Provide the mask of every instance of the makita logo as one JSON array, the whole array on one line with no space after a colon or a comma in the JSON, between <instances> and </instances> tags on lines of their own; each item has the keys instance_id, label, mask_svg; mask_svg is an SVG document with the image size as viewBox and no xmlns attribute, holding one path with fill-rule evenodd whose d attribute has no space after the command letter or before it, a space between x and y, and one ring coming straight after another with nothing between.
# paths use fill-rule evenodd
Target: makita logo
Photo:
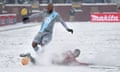
<instances>
[{"instance_id":1,"label":"makita logo","mask_svg":"<svg viewBox=\"0 0 120 72\"><path fill-rule=\"evenodd\" d=\"M110 14L106 14L102 15L102 14L97 15L93 14L95 15L91 15L91 20L94 21L120 21L119 18L119 16L117 16L113 14L114 15Z\"/></svg>"}]
</instances>

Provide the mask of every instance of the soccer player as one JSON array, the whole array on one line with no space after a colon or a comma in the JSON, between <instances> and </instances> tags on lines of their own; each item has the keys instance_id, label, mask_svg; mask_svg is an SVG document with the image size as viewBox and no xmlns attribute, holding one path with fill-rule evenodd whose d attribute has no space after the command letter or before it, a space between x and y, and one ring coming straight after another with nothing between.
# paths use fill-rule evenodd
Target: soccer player
<instances>
[{"instance_id":1,"label":"soccer player","mask_svg":"<svg viewBox=\"0 0 120 72\"><path fill-rule=\"evenodd\" d=\"M64 21L61 17L59 13L54 10L54 8L53 4L50 3L49 5L48 3L47 10L41 12L36 14L34 14L28 17L23 18L23 22L24 21L40 16L44 17L43 18L43 21L41 27L41 28L38 33L35 37L32 43L32 45L33 49L37 52L39 52L39 48L38 45L42 46L41 47L41 48L50 42L52 38L52 35L55 22L57 21L61 22L61 23L65 28L67 31L72 33L73 35L73 30L67 27L66 23ZM30 54L25 54L27 55L21 55L22 57L27 56L31 59L31 62L35 63L34 57L33 59Z\"/></svg>"},{"instance_id":2,"label":"soccer player","mask_svg":"<svg viewBox=\"0 0 120 72\"><path fill-rule=\"evenodd\" d=\"M52 57L52 64L61 65L74 65L81 66L81 65L85 66L92 65L88 63L82 63L77 60L77 58L78 58L80 54L80 50L79 49L75 49L73 52L70 50L69 50L65 52L60 55L53 54L55 55Z\"/></svg>"},{"instance_id":3,"label":"soccer player","mask_svg":"<svg viewBox=\"0 0 120 72\"><path fill-rule=\"evenodd\" d=\"M73 52L70 50L69 50L65 52L60 55L56 55L54 54L52 61L53 64L64 65L79 65L80 64L79 60L78 62L76 58L78 58L80 54L80 50L79 49L75 49Z\"/></svg>"}]
</instances>

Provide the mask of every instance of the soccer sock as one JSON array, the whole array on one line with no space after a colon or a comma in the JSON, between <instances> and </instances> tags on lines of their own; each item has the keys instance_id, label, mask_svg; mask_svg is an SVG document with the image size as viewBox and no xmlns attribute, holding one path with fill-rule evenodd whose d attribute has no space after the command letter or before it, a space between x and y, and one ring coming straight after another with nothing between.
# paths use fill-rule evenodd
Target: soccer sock
<instances>
[{"instance_id":1,"label":"soccer sock","mask_svg":"<svg viewBox=\"0 0 120 72\"><path fill-rule=\"evenodd\" d=\"M43 53L44 51L44 49L40 46L41 47L36 46L34 49L36 53L37 51L38 55L39 53Z\"/></svg>"},{"instance_id":2,"label":"soccer sock","mask_svg":"<svg viewBox=\"0 0 120 72\"><path fill-rule=\"evenodd\" d=\"M33 48L35 49L34 50L37 52L39 49L39 47L37 46Z\"/></svg>"}]
</instances>

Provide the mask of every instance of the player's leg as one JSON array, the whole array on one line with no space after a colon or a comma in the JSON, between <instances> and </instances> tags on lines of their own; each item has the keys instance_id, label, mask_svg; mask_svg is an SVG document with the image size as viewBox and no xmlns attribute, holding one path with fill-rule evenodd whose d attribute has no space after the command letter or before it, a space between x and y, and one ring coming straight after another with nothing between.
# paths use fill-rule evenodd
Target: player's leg
<instances>
[{"instance_id":1,"label":"player's leg","mask_svg":"<svg viewBox=\"0 0 120 72\"><path fill-rule=\"evenodd\" d=\"M33 50L34 49L37 53L37 51L41 51L42 52L44 46L48 44L51 40L52 36L51 37L51 33L46 32L44 33L38 33L34 39L32 43ZM40 45L40 46L39 47L39 45Z\"/></svg>"},{"instance_id":2,"label":"player's leg","mask_svg":"<svg viewBox=\"0 0 120 72\"><path fill-rule=\"evenodd\" d=\"M32 46L34 50L37 54L40 54L44 52L43 46L42 45L37 43L33 41L32 44Z\"/></svg>"},{"instance_id":3,"label":"player's leg","mask_svg":"<svg viewBox=\"0 0 120 72\"><path fill-rule=\"evenodd\" d=\"M51 33L46 33L42 38L41 42L41 46L45 46L46 45L51 41L52 37Z\"/></svg>"},{"instance_id":4,"label":"player's leg","mask_svg":"<svg viewBox=\"0 0 120 72\"><path fill-rule=\"evenodd\" d=\"M28 53L25 53L27 54L20 54L20 57L24 57L22 58L27 57L28 57L33 64L36 64L35 58L30 55L32 54Z\"/></svg>"},{"instance_id":5,"label":"player's leg","mask_svg":"<svg viewBox=\"0 0 120 72\"><path fill-rule=\"evenodd\" d=\"M41 34L39 32L35 37L32 43L32 46L35 52L37 52L39 49L38 45L41 41ZM30 58L30 60L34 65L36 63L35 59L36 58L32 57L31 53L27 53L23 54L20 54L20 57L26 57Z\"/></svg>"},{"instance_id":6,"label":"player's leg","mask_svg":"<svg viewBox=\"0 0 120 72\"><path fill-rule=\"evenodd\" d=\"M37 43L33 41L32 44L33 49L36 51L38 51L39 47L37 46L38 44Z\"/></svg>"},{"instance_id":7,"label":"player's leg","mask_svg":"<svg viewBox=\"0 0 120 72\"><path fill-rule=\"evenodd\" d=\"M22 58L27 57L30 59L31 63L36 64L36 60L35 59L31 54L32 53L27 53L23 54L20 54L20 57L24 57ZM32 44L32 46L35 52L37 52L39 48L40 47L37 47L38 44L37 43L33 41Z\"/></svg>"},{"instance_id":8,"label":"player's leg","mask_svg":"<svg viewBox=\"0 0 120 72\"><path fill-rule=\"evenodd\" d=\"M42 54L40 53L44 52L44 48L43 47L51 41L51 33L47 32L43 32L45 33L38 33L35 37L32 43L32 46L34 50L37 54Z\"/></svg>"},{"instance_id":9,"label":"player's leg","mask_svg":"<svg viewBox=\"0 0 120 72\"><path fill-rule=\"evenodd\" d=\"M38 47L38 45L41 45L42 37L44 34L42 33L38 33L35 37L32 43L32 46L35 52L39 51L37 50L42 50L41 46Z\"/></svg>"},{"instance_id":10,"label":"player's leg","mask_svg":"<svg viewBox=\"0 0 120 72\"><path fill-rule=\"evenodd\" d=\"M40 53L44 52L44 48L43 47L48 44L51 40L51 34L49 33L45 33L41 35L37 35L33 41L32 44L32 46L35 52L37 52L37 54L42 54Z\"/></svg>"},{"instance_id":11,"label":"player's leg","mask_svg":"<svg viewBox=\"0 0 120 72\"><path fill-rule=\"evenodd\" d=\"M36 60L35 59L31 54L32 53L27 53L23 54L20 54L20 57L24 57L22 58L27 57L29 58L31 63L34 64L36 64ZM40 48L35 47L37 46L37 43L35 42L33 42L32 45L35 51L36 51Z\"/></svg>"},{"instance_id":12,"label":"player's leg","mask_svg":"<svg viewBox=\"0 0 120 72\"><path fill-rule=\"evenodd\" d=\"M51 40L51 34L47 33L43 34L38 34L35 38L32 43L32 46L35 52L39 55L44 51L43 46L44 46L50 42ZM29 56L31 61L31 62L35 64L36 63L35 59L31 56ZM40 45L40 47L37 46Z\"/></svg>"}]
</instances>

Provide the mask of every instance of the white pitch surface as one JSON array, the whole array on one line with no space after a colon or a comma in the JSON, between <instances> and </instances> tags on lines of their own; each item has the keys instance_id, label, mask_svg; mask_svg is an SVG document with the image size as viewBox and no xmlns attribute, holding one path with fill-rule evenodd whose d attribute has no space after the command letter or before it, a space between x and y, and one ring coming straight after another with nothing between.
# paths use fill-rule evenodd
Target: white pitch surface
<instances>
[{"instance_id":1,"label":"white pitch surface","mask_svg":"<svg viewBox=\"0 0 120 72\"><path fill-rule=\"evenodd\" d=\"M16 29L17 26L19 26L20 25L7 26L0 27L2 29L3 29L0 33L0 72L44 72L120 72L120 28L120 24L118 23L102 23L80 22L67 22L67 25L74 30L74 34L68 33L60 23L56 23L55 26L53 34L53 38L51 42L45 47L45 51L41 57L40 55L38 61L42 63L35 66L35 65L30 64L26 66L21 65L20 63L21 59L19 56L20 52L21 53L31 52L35 57L35 54L33 50L32 49L31 44L34 37L37 33L40 27L40 24L38 23L32 23L26 24L28 25L24 28ZM52 65L50 61L53 54L59 54L67 50L71 50L75 49L78 48L81 50L81 54L78 59L80 62L91 63L95 64L95 65L90 67L84 66L62 66ZM30 25L34 25L32 24L39 24L37 25L32 26L27 26ZM8 29L9 27L9 30L8 31L4 29ZM13 29L15 30L10 30L10 28ZM23 27L26 25L20 24L24 26Z\"/></svg>"}]
</instances>

